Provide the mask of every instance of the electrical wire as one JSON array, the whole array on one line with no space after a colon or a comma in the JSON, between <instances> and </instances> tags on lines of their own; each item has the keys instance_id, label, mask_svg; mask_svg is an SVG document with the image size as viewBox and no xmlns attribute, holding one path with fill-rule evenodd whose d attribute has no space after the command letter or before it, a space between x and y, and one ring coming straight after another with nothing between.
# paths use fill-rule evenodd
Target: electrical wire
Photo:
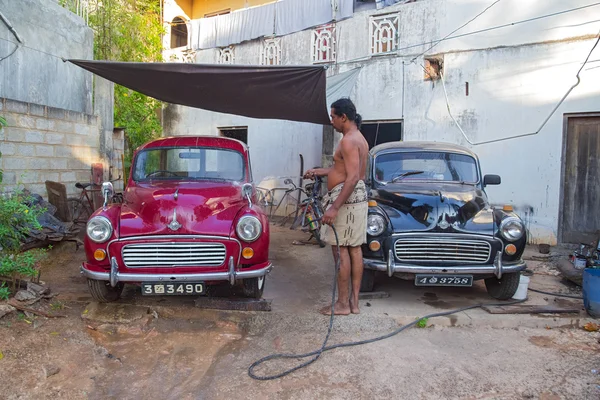
<instances>
[{"instance_id":1,"label":"electrical wire","mask_svg":"<svg viewBox=\"0 0 600 400\"><path fill-rule=\"evenodd\" d=\"M441 39L424 51L418 55L413 58L410 62L411 63L412 63L418 58L426 53L432 49L440 43L445 40L453 34L466 26L475 20L499 2L502 0L496 0L496 1L487 7L482 11L474 17L456 29L451 32Z\"/></svg>"},{"instance_id":2,"label":"electrical wire","mask_svg":"<svg viewBox=\"0 0 600 400\"><path fill-rule=\"evenodd\" d=\"M474 146L479 145L487 144L534 135L538 134L566 99L575 87L576 87L581 83L580 74L587 63L591 55L600 41L600 30L597 35L597 39L577 73L576 76L577 82L572 85L536 131L532 132L508 137L489 140L475 143L470 140L458 122L453 115L451 111L443 73L440 70L440 76L445 97L448 113L451 118L468 143ZM425 67L421 65L424 70L426 71Z\"/></svg>"},{"instance_id":3,"label":"electrical wire","mask_svg":"<svg viewBox=\"0 0 600 400\"><path fill-rule=\"evenodd\" d=\"M600 5L600 2L596 2L588 5L569 9L558 12L547 14L540 16L527 19L505 24L495 26L474 31L444 38L437 41L427 42L422 43L408 46L397 49L396 51L404 50L421 46L436 42L436 45L443 41L464 37L477 34L512 26L551 17L568 13Z\"/></svg>"},{"instance_id":4,"label":"electrical wire","mask_svg":"<svg viewBox=\"0 0 600 400\"><path fill-rule=\"evenodd\" d=\"M15 42L9 41L16 44L15 48L10 52L7 56L0 58L0 62L8 58L14 54L19 47L23 45L23 41L18 34L14 28L2 13L1 11L0 14L0 18L8 28L15 37L16 38L18 42Z\"/></svg>"},{"instance_id":5,"label":"electrical wire","mask_svg":"<svg viewBox=\"0 0 600 400\"><path fill-rule=\"evenodd\" d=\"M377 56L392 55L403 57L411 56L406 54L399 54L401 50L406 50L422 46L434 44L432 47L436 46L442 42L454 39L478 34L499 29L517 25L529 22L547 18L572 12L600 5L600 2L596 2L588 5L569 9L523 20L482 29L453 36L449 36L439 39L403 47L387 52L378 53ZM358 62L367 60L371 58L371 56L366 56L353 59L340 61L335 64L342 64ZM583 23L597 22L597 20L592 21L587 21ZM418 57L428 51L428 50L418 55ZM473 20L478 17L477 15ZM467 24L471 22L470 20Z\"/></svg>"},{"instance_id":6,"label":"electrical wire","mask_svg":"<svg viewBox=\"0 0 600 400\"><path fill-rule=\"evenodd\" d=\"M0 40L16 44L18 48L19 46L25 48L44 54L61 60L62 61L67 61L62 57L58 56L54 54L49 53L42 50L31 47L23 44L18 44L20 43L4 38L0 38ZM6 58L9 56L5 57Z\"/></svg>"}]
</instances>

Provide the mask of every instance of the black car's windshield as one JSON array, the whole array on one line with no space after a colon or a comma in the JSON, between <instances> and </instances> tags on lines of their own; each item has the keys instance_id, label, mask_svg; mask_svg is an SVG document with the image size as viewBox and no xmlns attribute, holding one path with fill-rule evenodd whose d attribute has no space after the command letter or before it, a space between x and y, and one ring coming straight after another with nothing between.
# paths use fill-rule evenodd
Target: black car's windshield
<instances>
[{"instance_id":1,"label":"black car's windshield","mask_svg":"<svg viewBox=\"0 0 600 400\"><path fill-rule=\"evenodd\" d=\"M236 151L216 148L202 148L177 147L173 148L155 148L142 151L137 156L133 169L133 179L137 181L150 179L155 180L164 180L183 179L187 180L210 179L239 181L244 179L244 162L242 154Z\"/></svg>"},{"instance_id":2,"label":"black car's windshield","mask_svg":"<svg viewBox=\"0 0 600 400\"><path fill-rule=\"evenodd\" d=\"M476 183L479 181L476 161L473 157L461 154L442 152L393 152L376 156L374 172L376 180L381 183L385 183L416 180L452 181L453 182Z\"/></svg>"}]
</instances>

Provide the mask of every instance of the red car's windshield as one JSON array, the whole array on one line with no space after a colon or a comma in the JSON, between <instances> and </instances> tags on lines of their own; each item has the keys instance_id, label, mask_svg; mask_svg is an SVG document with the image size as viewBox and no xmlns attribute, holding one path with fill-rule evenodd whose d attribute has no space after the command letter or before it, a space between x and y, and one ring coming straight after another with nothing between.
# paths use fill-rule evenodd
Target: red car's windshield
<instances>
[{"instance_id":1,"label":"red car's windshield","mask_svg":"<svg viewBox=\"0 0 600 400\"><path fill-rule=\"evenodd\" d=\"M170 147L168 148L154 148L141 151L137 156L133 168L133 179L137 181L153 179L151 180L223 180L240 181L244 179L245 172L243 155L237 151L225 149L214 148Z\"/></svg>"}]
</instances>

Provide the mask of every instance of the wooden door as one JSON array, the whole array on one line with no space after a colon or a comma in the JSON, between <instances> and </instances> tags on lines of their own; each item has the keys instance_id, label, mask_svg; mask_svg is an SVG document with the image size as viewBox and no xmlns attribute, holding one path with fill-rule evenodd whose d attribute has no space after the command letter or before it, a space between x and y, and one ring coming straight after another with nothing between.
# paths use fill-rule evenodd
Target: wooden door
<instances>
[{"instance_id":1,"label":"wooden door","mask_svg":"<svg viewBox=\"0 0 600 400\"><path fill-rule=\"evenodd\" d=\"M562 243L594 243L600 234L600 117L568 117L566 127L566 144L564 162L562 225Z\"/></svg>"}]
</instances>

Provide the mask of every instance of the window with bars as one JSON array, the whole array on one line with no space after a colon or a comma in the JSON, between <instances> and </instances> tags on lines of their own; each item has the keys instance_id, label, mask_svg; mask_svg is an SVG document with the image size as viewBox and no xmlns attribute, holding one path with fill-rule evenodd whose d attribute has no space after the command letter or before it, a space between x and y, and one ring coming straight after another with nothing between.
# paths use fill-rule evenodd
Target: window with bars
<instances>
[{"instance_id":1,"label":"window with bars","mask_svg":"<svg viewBox=\"0 0 600 400\"><path fill-rule=\"evenodd\" d=\"M369 25L370 29L370 54L373 55L385 53L397 50L399 41L399 14L397 13L380 16L371 16Z\"/></svg>"},{"instance_id":2,"label":"window with bars","mask_svg":"<svg viewBox=\"0 0 600 400\"><path fill-rule=\"evenodd\" d=\"M281 65L281 39L277 38L271 39L265 39L261 51L261 65Z\"/></svg>"},{"instance_id":3,"label":"window with bars","mask_svg":"<svg viewBox=\"0 0 600 400\"><path fill-rule=\"evenodd\" d=\"M219 54L218 63L221 64L234 64L235 62L234 50L233 46L229 46L229 47L219 49Z\"/></svg>"},{"instance_id":4,"label":"window with bars","mask_svg":"<svg viewBox=\"0 0 600 400\"><path fill-rule=\"evenodd\" d=\"M328 24L315 29L312 32L312 63L322 63L335 62L336 56L336 52L335 25L331 24Z\"/></svg>"}]
</instances>

